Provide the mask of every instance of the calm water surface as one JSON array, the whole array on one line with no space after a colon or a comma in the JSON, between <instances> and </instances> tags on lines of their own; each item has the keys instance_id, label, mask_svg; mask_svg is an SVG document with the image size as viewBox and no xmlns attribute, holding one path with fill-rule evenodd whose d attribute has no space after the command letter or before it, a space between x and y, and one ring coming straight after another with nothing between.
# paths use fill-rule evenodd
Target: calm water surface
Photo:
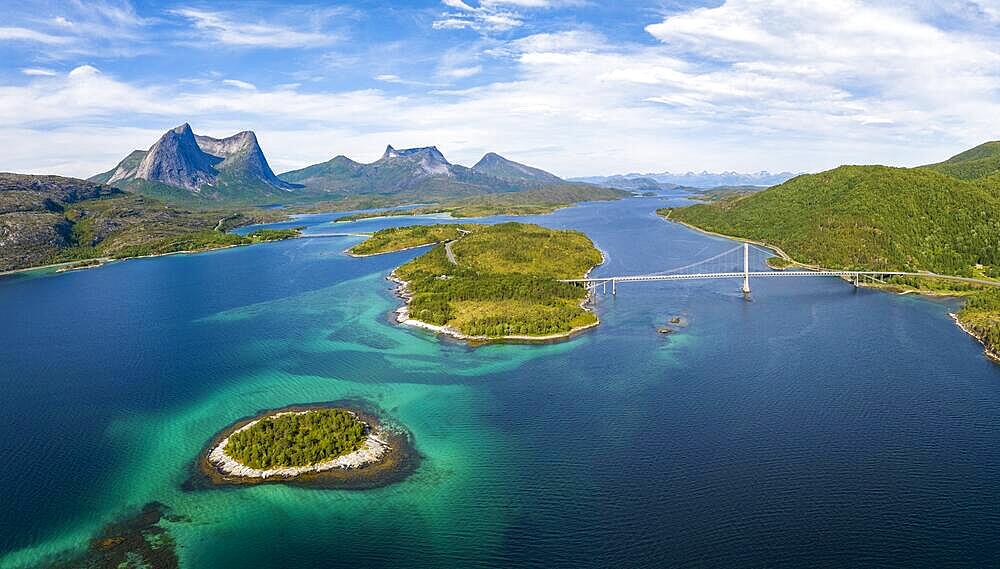
<instances>
[{"instance_id":1,"label":"calm water surface","mask_svg":"<svg viewBox=\"0 0 1000 569\"><path fill-rule=\"evenodd\" d=\"M384 276L419 250L357 260L341 254L357 237L294 240L202 254L120 262L95 270L0 279L0 451L6 467L0 490L0 567L32 566L68 550L79 550L102 526L156 499L185 520L167 523L185 567L843 567L979 567L1000 565L1000 373L947 317L956 303L862 291L836 279L775 279L754 281L753 302L743 302L735 280L621 285L617 297L599 298L600 328L569 342L545 346L495 346L473 349L389 324L386 316L397 304ZM274 487L182 492L189 464L215 431L262 408L362 397L411 429L425 461L404 483L363 493ZM653 213L665 200L645 198L579 206L524 221L585 231L609 257L595 275L660 271L731 249L733 243L662 222ZM312 232L363 231L439 218L388 218L332 226L330 214L297 219ZM654 331L672 315L685 315L691 326L667 339Z\"/></svg>"}]
</instances>

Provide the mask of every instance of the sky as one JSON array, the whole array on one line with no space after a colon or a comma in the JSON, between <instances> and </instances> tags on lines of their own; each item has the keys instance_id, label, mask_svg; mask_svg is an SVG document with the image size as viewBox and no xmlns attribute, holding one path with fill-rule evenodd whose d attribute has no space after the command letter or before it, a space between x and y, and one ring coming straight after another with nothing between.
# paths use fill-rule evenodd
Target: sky
<instances>
[{"instance_id":1,"label":"sky","mask_svg":"<svg viewBox=\"0 0 1000 569\"><path fill-rule=\"evenodd\" d=\"M6 1L0 27L0 170L86 177L111 168L132 149L148 149L165 130L188 121L197 133L219 137L253 129L275 171L282 172L344 155L367 163L378 158L388 143L398 148L435 145L454 163L470 165L490 150L565 177L633 172L738 171L818 171L846 163L908 166L937 161L1000 135L1000 0L712 0L708 1L474 0L294 2L158 2L142 0Z\"/></svg>"}]
</instances>

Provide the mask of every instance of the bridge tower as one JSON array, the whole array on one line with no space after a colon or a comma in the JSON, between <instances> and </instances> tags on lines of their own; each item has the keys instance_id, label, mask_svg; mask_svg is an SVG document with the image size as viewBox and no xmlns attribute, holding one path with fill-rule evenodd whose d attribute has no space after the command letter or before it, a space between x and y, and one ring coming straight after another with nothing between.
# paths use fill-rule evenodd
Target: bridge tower
<instances>
[{"instance_id":1,"label":"bridge tower","mask_svg":"<svg viewBox=\"0 0 1000 569\"><path fill-rule=\"evenodd\" d=\"M749 244L744 241L743 248L743 276L742 293L745 295L749 295L751 291L749 284Z\"/></svg>"}]
</instances>

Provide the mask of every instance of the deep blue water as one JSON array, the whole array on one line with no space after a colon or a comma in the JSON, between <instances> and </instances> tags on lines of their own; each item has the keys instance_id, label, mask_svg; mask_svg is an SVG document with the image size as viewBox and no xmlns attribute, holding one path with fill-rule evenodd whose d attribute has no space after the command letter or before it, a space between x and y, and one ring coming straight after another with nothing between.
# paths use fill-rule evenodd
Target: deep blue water
<instances>
[{"instance_id":1,"label":"deep blue water","mask_svg":"<svg viewBox=\"0 0 1000 569\"><path fill-rule=\"evenodd\" d=\"M859 290L838 279L761 279L753 282L752 302L744 302L736 281L629 284L597 300L601 326L571 342L549 346L499 346L475 349L389 324L385 316L396 304L382 276L419 250L357 260L340 253L358 238L316 238L182 256L130 261L62 275L0 278L0 454L8 465L0 491L0 566L26 564L83 542L107 522L149 500L160 500L191 519L171 526L187 567L363 566L726 567L1000 567L1000 369L947 317L957 303ZM413 478L388 489L358 493L272 487L195 493L179 491L187 466L210 435L236 418L279 404L335 399L341 395L367 397L410 428L426 460ZM585 205L521 220L585 231L608 256L595 275L634 274L680 266L731 248L734 243L661 221L653 212L664 200L646 198ZM330 226L335 215L315 215L283 225L310 225L309 232L367 231L393 225L440 222L441 218L386 218ZM678 313L691 321L681 333L666 338L654 330Z\"/></svg>"}]
</instances>

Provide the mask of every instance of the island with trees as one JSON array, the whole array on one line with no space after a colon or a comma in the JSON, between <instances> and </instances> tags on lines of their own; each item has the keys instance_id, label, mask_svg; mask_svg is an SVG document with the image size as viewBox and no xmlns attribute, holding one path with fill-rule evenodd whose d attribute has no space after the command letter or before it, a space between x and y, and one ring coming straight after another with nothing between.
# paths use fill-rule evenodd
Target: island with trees
<instances>
[{"instance_id":1,"label":"island with trees","mask_svg":"<svg viewBox=\"0 0 1000 569\"><path fill-rule=\"evenodd\" d=\"M385 426L374 413L348 404L294 406L265 412L232 425L214 438L199 459L199 476L191 486L245 485L276 482L326 488L368 488L382 486L400 480L414 470L418 457L410 444L408 435L400 428Z\"/></svg>"},{"instance_id":2,"label":"island with trees","mask_svg":"<svg viewBox=\"0 0 1000 569\"><path fill-rule=\"evenodd\" d=\"M499 341L550 341L567 337L598 324L597 316L585 307L586 290L560 280L581 278L604 260L602 254L584 234L576 231L550 229L531 224L503 223L498 225L449 224L383 229L348 251L353 254L367 254L397 251L419 244L435 246L429 251L396 269L389 277L400 285L398 292L407 303L397 310L397 321L476 343Z\"/></svg>"}]
</instances>

